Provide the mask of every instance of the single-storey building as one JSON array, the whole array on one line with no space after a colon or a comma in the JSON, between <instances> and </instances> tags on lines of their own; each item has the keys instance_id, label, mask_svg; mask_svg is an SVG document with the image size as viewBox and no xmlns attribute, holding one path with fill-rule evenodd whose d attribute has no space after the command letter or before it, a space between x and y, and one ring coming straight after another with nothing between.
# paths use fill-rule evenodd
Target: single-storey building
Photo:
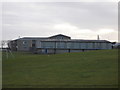
<instances>
[{"instance_id":1,"label":"single-storey building","mask_svg":"<svg viewBox=\"0 0 120 90\"><path fill-rule=\"evenodd\" d=\"M31 51L36 53L47 54L63 53L70 52L80 52L90 50L97 50L108 49L112 49L112 45L110 41L104 40L91 40L75 39L71 39L71 37L65 35L59 34L57 35L56 35L49 37L44 38L40 37L36 38L38 37L25 37L14 40L11 40L8 44L11 50L16 51Z\"/></svg>"}]
</instances>

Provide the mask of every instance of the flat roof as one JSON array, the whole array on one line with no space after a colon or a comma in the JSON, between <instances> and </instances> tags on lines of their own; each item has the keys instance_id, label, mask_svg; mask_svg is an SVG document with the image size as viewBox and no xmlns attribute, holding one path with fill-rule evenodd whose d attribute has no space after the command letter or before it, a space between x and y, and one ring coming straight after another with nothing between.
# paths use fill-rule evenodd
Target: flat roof
<instances>
[{"instance_id":1,"label":"flat roof","mask_svg":"<svg viewBox=\"0 0 120 90\"><path fill-rule=\"evenodd\" d=\"M56 39L42 38L21 38L19 39L15 39L18 40L36 40L50 42L54 41L58 42L56 41L67 42L109 42L110 44L110 41L104 40L90 40L76 39ZM13 41L14 41L14 40L13 39Z\"/></svg>"},{"instance_id":2,"label":"flat roof","mask_svg":"<svg viewBox=\"0 0 120 90\"><path fill-rule=\"evenodd\" d=\"M104 40L87 40L75 39L71 39L65 40L67 39L63 40L65 39L56 40L58 39L47 39L43 40L39 40L42 41L48 41L48 42L52 41L50 42L54 41L58 42L56 41L67 42L109 42L110 44L110 41Z\"/></svg>"},{"instance_id":3,"label":"flat roof","mask_svg":"<svg viewBox=\"0 0 120 90\"><path fill-rule=\"evenodd\" d=\"M68 42L105 42L112 43L110 41L104 40L91 40L77 39L52 39L51 37L60 36L70 37L62 34L57 34L59 35L56 35L49 37L26 37L20 38L13 40L10 41L23 40L34 40L47 41L55 41Z\"/></svg>"}]
</instances>

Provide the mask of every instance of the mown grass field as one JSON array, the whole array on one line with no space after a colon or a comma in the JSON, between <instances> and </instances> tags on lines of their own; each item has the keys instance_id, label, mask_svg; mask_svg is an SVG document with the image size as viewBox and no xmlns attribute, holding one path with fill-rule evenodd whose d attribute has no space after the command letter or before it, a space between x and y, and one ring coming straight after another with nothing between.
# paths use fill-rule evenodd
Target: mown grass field
<instances>
[{"instance_id":1,"label":"mown grass field","mask_svg":"<svg viewBox=\"0 0 120 90\"><path fill-rule=\"evenodd\" d=\"M13 59L9 54L9 58L7 60L4 52L3 54L2 65L3 74L2 72L3 84L3 88L117 88L118 82L118 51L116 50L96 50L98 51L93 51L74 53L70 53L51 55L40 55L27 53L23 53L17 52L18 53L13 53L14 57Z\"/></svg>"}]
</instances>

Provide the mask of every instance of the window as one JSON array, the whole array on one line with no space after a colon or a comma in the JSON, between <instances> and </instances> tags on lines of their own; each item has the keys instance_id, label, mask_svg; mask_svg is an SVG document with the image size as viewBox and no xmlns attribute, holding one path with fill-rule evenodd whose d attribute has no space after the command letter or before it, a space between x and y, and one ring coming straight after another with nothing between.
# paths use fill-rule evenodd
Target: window
<instances>
[{"instance_id":1,"label":"window","mask_svg":"<svg viewBox=\"0 0 120 90\"><path fill-rule=\"evenodd\" d=\"M34 40L32 40L32 43L35 44L37 42Z\"/></svg>"},{"instance_id":2,"label":"window","mask_svg":"<svg viewBox=\"0 0 120 90\"><path fill-rule=\"evenodd\" d=\"M25 41L23 41L24 46L27 42Z\"/></svg>"},{"instance_id":3,"label":"window","mask_svg":"<svg viewBox=\"0 0 120 90\"><path fill-rule=\"evenodd\" d=\"M24 47L25 50L27 47Z\"/></svg>"}]
</instances>

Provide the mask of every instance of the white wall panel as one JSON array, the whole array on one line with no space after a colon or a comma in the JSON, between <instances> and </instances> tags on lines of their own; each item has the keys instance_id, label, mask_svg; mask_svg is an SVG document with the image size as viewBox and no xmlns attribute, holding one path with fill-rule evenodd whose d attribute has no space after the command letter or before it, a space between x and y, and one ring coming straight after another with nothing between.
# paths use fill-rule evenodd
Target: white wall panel
<instances>
[{"instance_id":1,"label":"white wall panel","mask_svg":"<svg viewBox=\"0 0 120 90\"><path fill-rule=\"evenodd\" d=\"M101 43L102 49L107 49L106 44L107 43Z\"/></svg>"},{"instance_id":2,"label":"white wall panel","mask_svg":"<svg viewBox=\"0 0 120 90\"><path fill-rule=\"evenodd\" d=\"M71 48L72 44L71 42L67 42L67 48Z\"/></svg>"},{"instance_id":3,"label":"white wall panel","mask_svg":"<svg viewBox=\"0 0 120 90\"><path fill-rule=\"evenodd\" d=\"M41 48L41 41L37 40L36 43L36 48Z\"/></svg>"},{"instance_id":4,"label":"white wall panel","mask_svg":"<svg viewBox=\"0 0 120 90\"><path fill-rule=\"evenodd\" d=\"M55 46L55 42L40 42L40 40L38 44L38 41L36 44L37 48L56 48L54 47L59 48L73 49L111 49L111 43L93 43L95 42L91 43L86 42L88 43L85 43L81 42L83 43L77 42L56 42L56 44Z\"/></svg>"},{"instance_id":5,"label":"white wall panel","mask_svg":"<svg viewBox=\"0 0 120 90\"><path fill-rule=\"evenodd\" d=\"M54 49L49 49L48 48L47 53L50 54L54 53Z\"/></svg>"},{"instance_id":6,"label":"white wall panel","mask_svg":"<svg viewBox=\"0 0 120 90\"><path fill-rule=\"evenodd\" d=\"M57 42L56 45L57 48L66 48L66 43L64 42Z\"/></svg>"},{"instance_id":7,"label":"white wall panel","mask_svg":"<svg viewBox=\"0 0 120 90\"><path fill-rule=\"evenodd\" d=\"M55 46L55 42L41 42L41 48L54 48Z\"/></svg>"},{"instance_id":8,"label":"white wall panel","mask_svg":"<svg viewBox=\"0 0 120 90\"><path fill-rule=\"evenodd\" d=\"M94 49L100 49L101 48L100 45L102 44L98 43L94 43Z\"/></svg>"},{"instance_id":9,"label":"white wall panel","mask_svg":"<svg viewBox=\"0 0 120 90\"><path fill-rule=\"evenodd\" d=\"M75 49L79 49L80 47L78 46L80 46L78 42L74 42L73 45L74 50Z\"/></svg>"},{"instance_id":10,"label":"white wall panel","mask_svg":"<svg viewBox=\"0 0 120 90\"><path fill-rule=\"evenodd\" d=\"M81 50L70 50L70 52L84 52Z\"/></svg>"},{"instance_id":11,"label":"white wall panel","mask_svg":"<svg viewBox=\"0 0 120 90\"><path fill-rule=\"evenodd\" d=\"M66 50L56 50L56 53L68 53L70 51Z\"/></svg>"},{"instance_id":12,"label":"white wall panel","mask_svg":"<svg viewBox=\"0 0 120 90\"><path fill-rule=\"evenodd\" d=\"M82 49L86 49L86 43L80 43L81 50Z\"/></svg>"},{"instance_id":13,"label":"white wall panel","mask_svg":"<svg viewBox=\"0 0 120 90\"><path fill-rule=\"evenodd\" d=\"M93 43L87 43L87 49L93 49Z\"/></svg>"},{"instance_id":14,"label":"white wall panel","mask_svg":"<svg viewBox=\"0 0 120 90\"><path fill-rule=\"evenodd\" d=\"M107 45L106 44L107 48L108 49L112 49L112 44L110 43L106 43Z\"/></svg>"}]
</instances>

